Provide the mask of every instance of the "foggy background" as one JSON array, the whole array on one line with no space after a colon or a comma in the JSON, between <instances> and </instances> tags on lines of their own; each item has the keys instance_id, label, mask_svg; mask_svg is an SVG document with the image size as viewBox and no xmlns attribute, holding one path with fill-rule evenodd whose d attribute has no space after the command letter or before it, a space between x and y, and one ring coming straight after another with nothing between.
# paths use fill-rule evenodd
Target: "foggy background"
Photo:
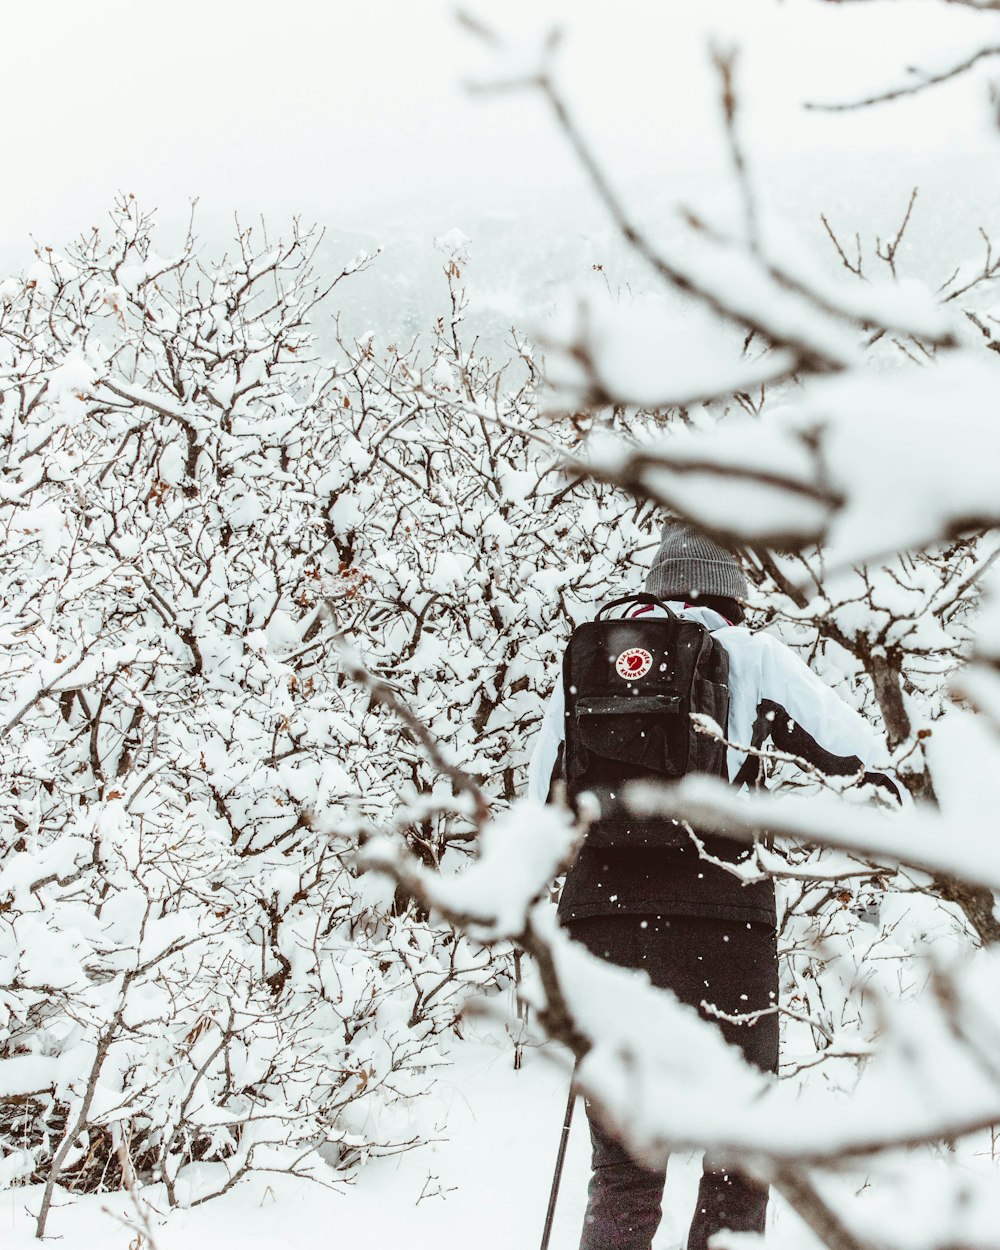
<instances>
[{"instance_id":1,"label":"foggy background","mask_svg":"<svg viewBox=\"0 0 1000 1250\"><path fill-rule=\"evenodd\" d=\"M160 255L179 243L195 197L197 230L208 255L223 249L236 213L245 223L264 216L275 235L295 214L326 229L321 266L334 272L361 249L385 249L373 269L338 288L330 305L349 337L372 330L391 339L426 332L448 303L436 238L458 227L469 239L470 322L496 351L506 326L537 323L568 283L600 281L617 290L642 290L650 279L624 252L541 100L535 94L470 95L464 82L494 73L495 64L442 0L193 2L40 0L5 12L4 78L9 110L0 266L16 273L31 263L33 240L59 248L85 228L103 223L116 192L130 192L157 214ZM1000 232L999 142L989 96L990 62L955 84L872 110L836 115L807 111L804 102L847 100L905 80L908 65L946 66L1000 31L1000 17L910 0L841 5L814 0L739 0L723 3L634 0L614 6L587 0L517 0L499 7L480 2L466 7L524 50L555 24L567 33L557 72L577 116L620 191L647 227L669 238L679 204L712 205L729 176L709 42L740 46L741 126L757 183L769 204L838 265L818 222L822 211L845 237L894 234L913 186L920 188L901 269L935 285L949 276L942 266L983 252L977 227Z\"/></svg>"}]
</instances>

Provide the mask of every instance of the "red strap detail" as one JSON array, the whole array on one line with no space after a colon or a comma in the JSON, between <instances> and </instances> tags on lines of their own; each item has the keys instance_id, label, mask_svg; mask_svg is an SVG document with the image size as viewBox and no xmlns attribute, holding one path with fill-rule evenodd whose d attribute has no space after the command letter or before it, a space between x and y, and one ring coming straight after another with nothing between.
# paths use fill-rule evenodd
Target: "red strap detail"
<instances>
[{"instance_id":1,"label":"red strap detail","mask_svg":"<svg viewBox=\"0 0 1000 1250\"><path fill-rule=\"evenodd\" d=\"M655 605L647 604L635 610L631 615L632 619L645 613L653 611ZM695 608L699 605L688 603L684 604L685 609ZM719 613L729 626L733 627L733 622Z\"/></svg>"}]
</instances>

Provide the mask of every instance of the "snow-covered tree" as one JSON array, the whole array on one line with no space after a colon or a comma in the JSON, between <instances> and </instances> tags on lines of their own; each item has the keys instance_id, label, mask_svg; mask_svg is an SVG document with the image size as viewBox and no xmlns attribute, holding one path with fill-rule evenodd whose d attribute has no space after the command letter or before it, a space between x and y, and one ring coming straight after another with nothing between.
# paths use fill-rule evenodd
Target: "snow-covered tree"
<instances>
[{"instance_id":1,"label":"snow-covered tree","mask_svg":"<svg viewBox=\"0 0 1000 1250\"><path fill-rule=\"evenodd\" d=\"M834 1250L916 1242L906 1229L875 1225L854 1192L867 1177L924 1221L922 1246L981 1243L994 1178L974 1184L961 1162L1000 1117L994 892L1000 885L994 833L1000 704L996 559L1000 521L992 251L934 274L906 274L900 242L919 222L919 198L903 206L893 237L848 249L829 222L819 241L840 271L792 240L757 192L740 133L735 59L715 56L733 170L733 204L688 207L682 240L664 244L618 198L557 88L550 44L524 80L548 101L630 249L646 263L657 290L631 301L590 284L498 365L465 339L467 239L446 235L441 317L422 344L384 344L351 322L349 277L374 259L362 254L325 279L315 272L316 234L295 224L286 238L243 226L226 257L205 257L193 233L167 257L131 197L115 206L110 232L94 231L0 285L0 516L6 541L0 572L0 811L0 1076L3 1179L43 1181L39 1234L57 1189L159 1183L170 1205L203 1202L258 1168L333 1180L367 1157L408 1148L422 1136L416 1101L469 1004L526 976L520 1000L579 1061L579 1083L641 1158L706 1146L769 1179ZM797 647L882 733L916 806L895 817L850 783L832 786L777 752L763 761L777 795L743 800L701 778L637 800L755 844L743 873L777 877L782 903L786 1080L775 1087L745 1067L691 1014L568 944L553 926L547 892L581 837L564 811L518 800L526 751L571 627L641 575L665 509L744 553L755 621ZM321 322L343 293L342 322ZM524 78L523 52L501 79Z\"/></svg>"},{"instance_id":2,"label":"snow-covered tree","mask_svg":"<svg viewBox=\"0 0 1000 1250\"><path fill-rule=\"evenodd\" d=\"M425 343L399 348L342 334L328 297L374 259L361 254L324 282L314 270L318 235L297 225L281 240L259 227L241 228L229 255L208 259L192 230L175 253L158 255L154 225L129 196L115 205L109 232L94 231L64 250L40 249L31 268L0 291L4 441L3 696L5 838L0 879L5 1008L0 1042L5 1181L45 1181L40 1232L57 1184L90 1190L133 1180L162 1183L169 1204L204 1202L253 1169L279 1168L330 1181L368 1157L409 1147L423 1135L412 1099L432 1086L440 1036L460 1030L467 1003L516 979L518 954L458 937L406 891L357 868L358 842L392 821L421 864L449 873L465 862L485 821L515 798L532 730L569 620L582 620L653 543L654 513L613 485L564 479L556 467L565 447L581 445L592 417L551 438L535 429L536 366L526 342L514 337L509 365L497 367L463 344L462 239L444 238L443 316ZM337 345L335 360L323 359L317 340Z\"/></svg>"},{"instance_id":3,"label":"snow-covered tree","mask_svg":"<svg viewBox=\"0 0 1000 1250\"><path fill-rule=\"evenodd\" d=\"M227 257L205 259L192 232L171 256L157 255L152 224L129 196L115 207L109 233L95 231L64 251L40 250L33 267L0 290L0 410L4 445L2 607L3 854L0 869L0 948L4 971L0 1074L5 1181L45 1180L40 1233L57 1183L87 1189L135 1178L163 1182L169 1203L203 1202L253 1168L279 1168L328 1179L370 1155L403 1149L419 1139L409 1100L428 1086L440 1033L456 1027L467 1000L508 982L510 962L429 923L420 906L352 864L359 836L406 801L410 845L436 865L450 844L465 849L487 800L459 814L440 800L439 772L403 723L348 677L336 648L349 636L491 798L514 794L512 756L534 712L526 674L555 648L543 619L512 633L532 577L547 577L545 510L562 484L534 472L535 446L525 435L485 432L472 401L475 389L501 383L487 364L462 355L463 389L456 388L458 309L427 363L428 397L414 399L415 360L363 339L334 363L318 359L311 324L330 289L370 262L362 255L325 283L312 270L318 236L295 225L285 240L243 227ZM578 508L563 514L584 559L565 585L589 586L607 574L593 562L601 524ZM507 401L512 415L524 406L529 372Z\"/></svg>"},{"instance_id":4,"label":"snow-covered tree","mask_svg":"<svg viewBox=\"0 0 1000 1250\"><path fill-rule=\"evenodd\" d=\"M875 240L873 263L848 253L825 221L842 274L793 241L755 188L740 132L734 56L715 55L733 172L732 204L685 207L685 236L663 242L619 198L558 89L551 40L526 71L523 48L497 72L497 83L541 93L624 238L661 286L662 300L608 302L584 291L544 333L550 438L582 407L613 412L601 434L569 449L563 468L661 506L745 554L759 623L803 649L828 680L875 723L915 804L899 815L881 811L850 785L833 787L779 752L764 761L777 795L739 799L715 781L694 777L667 791L636 790L637 804L752 843L755 852L740 874L776 877L782 902L786 1081L773 1086L744 1066L669 995L649 993L628 973L594 962L556 930L540 892L580 840L565 814L519 806L484 833L481 860L456 882L429 875L390 838L368 848L368 859L483 941L512 939L535 959L536 978L528 993L546 1030L576 1054L579 1086L639 1159L655 1165L674 1149L704 1147L771 1182L830 1247L978 1244L995 1213L995 1177L976 1184L962 1161L985 1145L1000 1114L999 1032L991 994L1000 926L993 903L1000 876L991 816L997 801L996 581L1000 446L996 434L992 253L911 280L898 252L916 205L912 198L893 237ZM915 1218L883 1223L857 1200L858 1184L879 1187ZM952 71L915 73L902 91L931 87ZM987 44L954 72L995 54Z\"/></svg>"}]
</instances>

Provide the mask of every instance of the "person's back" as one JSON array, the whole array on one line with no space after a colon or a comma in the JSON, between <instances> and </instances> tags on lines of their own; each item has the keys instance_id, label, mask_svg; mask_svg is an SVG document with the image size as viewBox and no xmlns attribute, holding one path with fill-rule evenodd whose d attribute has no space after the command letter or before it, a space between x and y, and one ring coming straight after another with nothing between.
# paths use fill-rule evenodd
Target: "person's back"
<instances>
[{"instance_id":1,"label":"person's back","mask_svg":"<svg viewBox=\"0 0 1000 1250\"><path fill-rule=\"evenodd\" d=\"M769 879L748 884L723 866L747 855L747 849L728 839L707 836L646 846L584 845L564 883L558 914L573 938L604 959L648 972L653 984L670 989L719 1024L728 1041L740 1047L748 1061L766 1071L776 1071L778 1058L777 973L774 887ZM737 787L755 786L761 778L761 753L769 743L806 761L829 775L862 775L896 789L884 774L868 772L879 743L866 722L827 688L795 654L774 637L741 627L747 585L741 568L730 552L680 526L667 524L645 590L665 603L668 611L705 627L725 650L729 661L728 780ZM647 1250L659 1222L664 1176L638 1168L619 1145L591 1121L594 1169L580 1250ZM768 1191L747 1178L714 1168L707 1159L688 1248L701 1250L716 1230L763 1232ZM544 801L561 769L565 696L557 682L533 755L529 776L529 793ZM649 618L666 615L665 609L646 603L622 607L622 615ZM746 1025L720 1020L705 1004L727 1016L752 1016Z\"/></svg>"}]
</instances>

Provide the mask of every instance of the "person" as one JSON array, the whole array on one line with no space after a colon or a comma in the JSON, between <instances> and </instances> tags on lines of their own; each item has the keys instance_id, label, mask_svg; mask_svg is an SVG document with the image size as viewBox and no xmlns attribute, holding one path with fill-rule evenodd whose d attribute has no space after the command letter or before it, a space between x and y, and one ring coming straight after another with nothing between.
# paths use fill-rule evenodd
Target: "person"
<instances>
[{"instance_id":1,"label":"person","mask_svg":"<svg viewBox=\"0 0 1000 1250\"><path fill-rule=\"evenodd\" d=\"M585 844L565 879L557 911L570 936L600 958L647 973L653 985L669 989L714 1022L752 1065L772 1074L778 1067L778 979L775 895L772 880L748 884L706 859L692 839L679 845L624 847ZM804 759L830 776L860 775L900 796L892 777L871 767L881 745L868 723L828 688L794 652L772 635L743 627L747 582L741 566L731 553L688 527L668 521L645 584L646 591L684 619L700 622L724 648L730 665L726 763L730 783L740 788L757 786L763 780L761 751L769 744ZM660 1223L665 1172L644 1169L588 1114L592 1144L592 1170L580 1250L647 1250ZM765 1185L705 1158L687 1250L705 1250L710 1237L720 1230L763 1233L768 1199ZM557 683L542 724L529 766L529 794L542 801L551 797L563 754L563 684ZM750 852L738 842L706 835L699 839L710 857L734 863ZM634 603L619 608L622 616L666 615L661 607ZM711 1008L729 1017L751 1017L746 1023L718 1017Z\"/></svg>"}]
</instances>

